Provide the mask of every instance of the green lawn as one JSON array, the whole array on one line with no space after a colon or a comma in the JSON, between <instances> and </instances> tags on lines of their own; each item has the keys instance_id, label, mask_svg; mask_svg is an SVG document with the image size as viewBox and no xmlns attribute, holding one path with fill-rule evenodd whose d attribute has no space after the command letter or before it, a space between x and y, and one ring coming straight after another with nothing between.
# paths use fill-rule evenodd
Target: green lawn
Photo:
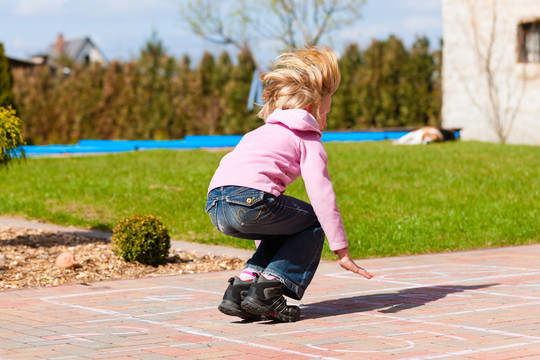
<instances>
[{"instance_id":1,"label":"green lawn","mask_svg":"<svg viewBox=\"0 0 540 360\"><path fill-rule=\"evenodd\" d=\"M388 142L326 143L329 160L329 168L351 246L351 254L356 258L422 253L540 242L540 147L461 142L415 146L393 146ZM226 237L213 228L203 209L208 183L224 152L197 151L152 151L80 157L54 158L31 158L0 171L0 214L24 216L61 224L106 229L111 229L119 218L136 213L157 215L163 219L174 239L225 244L252 249L252 242ZM300 180L289 187L286 194L308 200ZM325 257L333 256L325 247Z\"/></svg>"}]
</instances>

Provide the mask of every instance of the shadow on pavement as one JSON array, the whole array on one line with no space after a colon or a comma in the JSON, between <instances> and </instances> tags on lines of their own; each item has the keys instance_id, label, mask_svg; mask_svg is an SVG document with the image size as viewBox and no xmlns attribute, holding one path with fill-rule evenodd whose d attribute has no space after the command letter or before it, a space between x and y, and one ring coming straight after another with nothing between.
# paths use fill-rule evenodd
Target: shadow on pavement
<instances>
[{"instance_id":1,"label":"shadow on pavement","mask_svg":"<svg viewBox=\"0 0 540 360\"><path fill-rule=\"evenodd\" d=\"M467 285L448 285L432 286L411 288L389 293L375 294L328 300L309 304L302 305L302 318L309 319L334 316L345 314L371 311L376 310L381 313L395 313L406 310L416 308L441 299L451 294L459 293L471 290L476 290L491 287L499 284Z\"/></svg>"}]
</instances>

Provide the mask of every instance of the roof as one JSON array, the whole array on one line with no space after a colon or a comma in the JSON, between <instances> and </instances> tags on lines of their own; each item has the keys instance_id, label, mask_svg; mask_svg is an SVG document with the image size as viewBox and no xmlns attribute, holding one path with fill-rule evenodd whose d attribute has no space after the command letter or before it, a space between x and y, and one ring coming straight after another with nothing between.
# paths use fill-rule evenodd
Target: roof
<instances>
[{"instance_id":1,"label":"roof","mask_svg":"<svg viewBox=\"0 0 540 360\"><path fill-rule=\"evenodd\" d=\"M63 48L65 54L76 62L85 62L85 56L87 56L90 48L92 48L98 51L104 59L106 59L103 53L88 36L84 38L66 41L65 40ZM51 59L58 58L61 54L58 53L57 48L57 43L55 42L49 46L45 54Z\"/></svg>"},{"instance_id":2,"label":"roof","mask_svg":"<svg viewBox=\"0 0 540 360\"><path fill-rule=\"evenodd\" d=\"M37 64L30 61L19 59L11 57L7 57L8 61L9 64L11 68L18 67L32 67L37 65Z\"/></svg>"}]
</instances>

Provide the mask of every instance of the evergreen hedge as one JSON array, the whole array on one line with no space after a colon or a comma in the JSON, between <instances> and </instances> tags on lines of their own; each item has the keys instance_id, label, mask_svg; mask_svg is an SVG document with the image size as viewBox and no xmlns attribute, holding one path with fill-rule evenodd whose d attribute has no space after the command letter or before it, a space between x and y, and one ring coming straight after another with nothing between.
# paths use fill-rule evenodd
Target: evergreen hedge
<instances>
[{"instance_id":1,"label":"evergreen hedge","mask_svg":"<svg viewBox=\"0 0 540 360\"><path fill-rule=\"evenodd\" d=\"M127 62L114 61L105 68L96 65L73 66L69 76L53 72L47 67L28 70L18 69L14 74L16 99L20 106L19 113L24 122L24 137L30 144L74 143L81 139L178 139L188 134L242 134L261 125L262 121L256 117L257 108L247 111L248 94L256 63L249 49L243 49L234 61L226 51L216 57L206 52L199 63L193 67L188 56L178 59L168 54L159 40L154 37L145 46L137 59ZM346 48L340 60L342 83L333 98L333 108L328 120L329 129L355 129L379 127L438 125L441 104L440 69L440 51L431 51L427 39L419 38L413 46L407 49L399 38L392 36L383 42L375 40L365 50L352 43Z\"/></svg>"},{"instance_id":2,"label":"evergreen hedge","mask_svg":"<svg viewBox=\"0 0 540 360\"><path fill-rule=\"evenodd\" d=\"M15 98L13 90L13 77L10 68L8 60L4 52L4 48L3 43L0 42L0 107L6 107L10 106L15 109Z\"/></svg>"}]
</instances>

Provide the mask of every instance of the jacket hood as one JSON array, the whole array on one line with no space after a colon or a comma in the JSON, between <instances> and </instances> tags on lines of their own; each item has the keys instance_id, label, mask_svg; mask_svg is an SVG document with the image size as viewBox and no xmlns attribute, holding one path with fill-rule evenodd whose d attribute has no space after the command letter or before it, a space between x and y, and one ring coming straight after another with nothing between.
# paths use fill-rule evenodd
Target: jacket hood
<instances>
[{"instance_id":1,"label":"jacket hood","mask_svg":"<svg viewBox=\"0 0 540 360\"><path fill-rule=\"evenodd\" d=\"M289 110L275 109L266 120L266 124L282 124L292 130L309 131L315 132L320 136L322 136L322 133L316 120L310 113L302 109L287 109Z\"/></svg>"}]
</instances>

